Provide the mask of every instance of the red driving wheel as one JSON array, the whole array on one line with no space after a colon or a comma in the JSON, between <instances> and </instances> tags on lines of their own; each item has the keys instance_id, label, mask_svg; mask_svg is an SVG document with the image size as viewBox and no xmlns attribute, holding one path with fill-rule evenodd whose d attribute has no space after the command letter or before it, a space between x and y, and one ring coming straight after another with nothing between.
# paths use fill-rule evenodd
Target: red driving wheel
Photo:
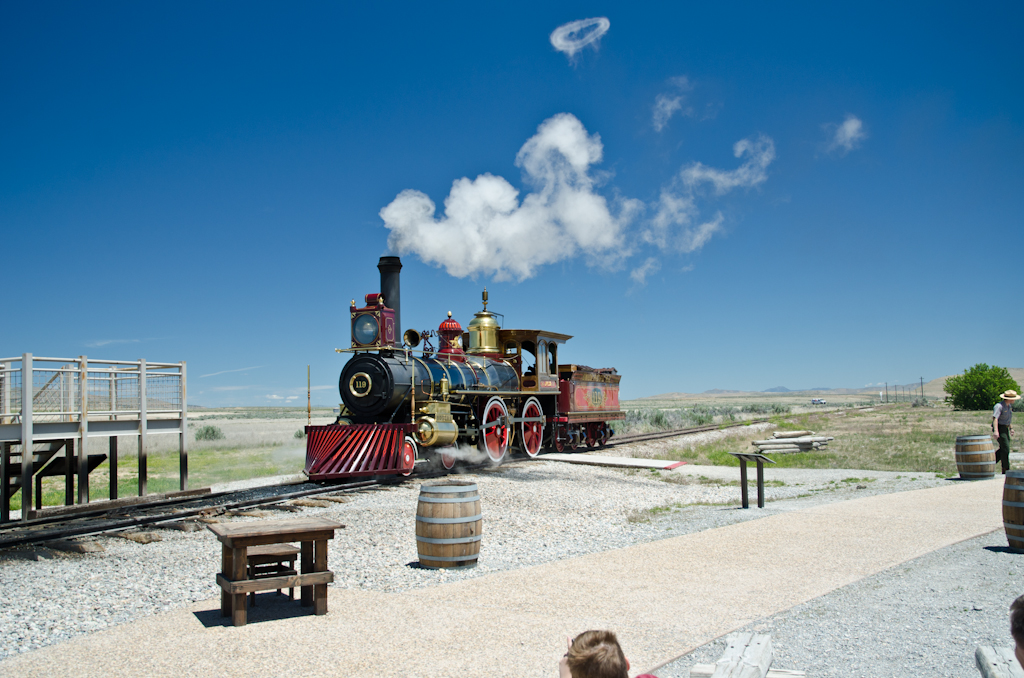
<instances>
[{"instance_id":1,"label":"red driving wheel","mask_svg":"<svg viewBox=\"0 0 1024 678\"><path fill-rule=\"evenodd\" d=\"M543 416L543 411L539 401L531 396L526 402L522 411L522 418L537 420L522 422L520 431L523 449L530 458L535 457L539 454L542 444L544 427Z\"/></svg>"},{"instance_id":2,"label":"red driving wheel","mask_svg":"<svg viewBox=\"0 0 1024 678\"><path fill-rule=\"evenodd\" d=\"M556 451L560 453L564 451L566 442L567 431L564 425L558 425L555 429L552 434L554 437L554 447Z\"/></svg>"},{"instance_id":3,"label":"red driving wheel","mask_svg":"<svg viewBox=\"0 0 1024 678\"><path fill-rule=\"evenodd\" d=\"M508 411L503 401L498 397L492 397L487 403L483 411L480 441L481 448L494 463L500 463L506 453L509 441Z\"/></svg>"}]
</instances>

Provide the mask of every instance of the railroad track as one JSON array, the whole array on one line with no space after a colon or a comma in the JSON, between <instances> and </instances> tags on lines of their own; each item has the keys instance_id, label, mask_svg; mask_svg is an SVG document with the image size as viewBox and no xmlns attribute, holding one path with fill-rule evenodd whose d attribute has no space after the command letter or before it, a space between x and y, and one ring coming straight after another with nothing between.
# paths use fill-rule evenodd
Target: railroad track
<instances>
[{"instance_id":1,"label":"railroad track","mask_svg":"<svg viewBox=\"0 0 1024 678\"><path fill-rule=\"evenodd\" d=\"M273 508L290 500L325 494L343 494L381 486L401 484L406 479L397 475L379 478L326 485L314 483L270 486L238 491L165 496L155 501L83 510L77 507L68 510L58 509L25 522L20 521L0 527L0 548L42 543L76 537L108 533L261 507ZM619 437L599 447L586 449L592 451L652 440L662 439L695 433L720 430L769 421L765 418L722 425L707 425ZM416 470L412 477L422 479L443 476L446 472L432 469ZM468 471L492 468L490 463L463 466ZM512 458L519 463L532 461L528 457L517 455Z\"/></svg>"}]
</instances>

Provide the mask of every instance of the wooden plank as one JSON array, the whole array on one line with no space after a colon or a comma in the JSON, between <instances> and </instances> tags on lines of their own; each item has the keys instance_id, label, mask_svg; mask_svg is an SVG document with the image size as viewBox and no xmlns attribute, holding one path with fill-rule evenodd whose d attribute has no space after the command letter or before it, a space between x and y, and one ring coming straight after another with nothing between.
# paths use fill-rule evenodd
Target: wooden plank
<instances>
[{"instance_id":1,"label":"wooden plank","mask_svg":"<svg viewBox=\"0 0 1024 678\"><path fill-rule=\"evenodd\" d=\"M1024 678L1024 671L1016 659L1013 648L1007 647L995 648L991 646L978 645L975 655L977 667L983 678Z\"/></svg>"},{"instance_id":2,"label":"wooden plank","mask_svg":"<svg viewBox=\"0 0 1024 678\"><path fill-rule=\"evenodd\" d=\"M327 569L327 556L328 546L326 540L315 541L314 548L314 572L309 575L311 578L320 574L331 574L330 581L333 581L333 573ZM314 615L325 615L327 611L327 582L314 585Z\"/></svg>"},{"instance_id":3,"label":"wooden plank","mask_svg":"<svg viewBox=\"0 0 1024 678\"><path fill-rule=\"evenodd\" d=\"M314 533L334 530L344 527L340 523L320 518L298 518L280 520L237 523L219 523L210 525L209 529L223 542L227 539L236 540L242 540L255 537L286 537L292 534ZM298 541L298 538L273 540L263 542L264 544L288 541Z\"/></svg>"},{"instance_id":4,"label":"wooden plank","mask_svg":"<svg viewBox=\"0 0 1024 678\"><path fill-rule=\"evenodd\" d=\"M711 678L717 665L713 664L694 664L691 668L689 674L690 678ZM766 678L806 678L806 673L802 671L771 669L766 673Z\"/></svg>"},{"instance_id":5,"label":"wooden plank","mask_svg":"<svg viewBox=\"0 0 1024 678\"><path fill-rule=\"evenodd\" d=\"M762 634L754 634L745 632L730 634L727 638L727 646L722 656L717 662L712 678L765 678L773 660L773 654L770 635Z\"/></svg>"},{"instance_id":6,"label":"wooden plank","mask_svg":"<svg viewBox=\"0 0 1024 678\"><path fill-rule=\"evenodd\" d=\"M280 560L284 560L299 554L300 549L292 544L282 543L277 544L261 545L248 548L248 556L250 564L254 564L258 561L263 562L273 562L270 559L276 558Z\"/></svg>"},{"instance_id":7,"label":"wooden plank","mask_svg":"<svg viewBox=\"0 0 1024 678\"><path fill-rule=\"evenodd\" d=\"M220 573L217 574L216 580L222 591L230 595L247 594L261 591L274 590L299 586L323 586L326 590L326 585L334 581L334 571L327 571L299 574L233 581L226 578Z\"/></svg>"}]
</instances>

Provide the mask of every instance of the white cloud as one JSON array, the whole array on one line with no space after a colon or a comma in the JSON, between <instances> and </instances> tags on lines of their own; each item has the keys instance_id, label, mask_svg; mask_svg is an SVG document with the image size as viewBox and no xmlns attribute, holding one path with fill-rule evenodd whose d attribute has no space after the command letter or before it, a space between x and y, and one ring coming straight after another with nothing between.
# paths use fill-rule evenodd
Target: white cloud
<instances>
[{"instance_id":1,"label":"white cloud","mask_svg":"<svg viewBox=\"0 0 1024 678\"><path fill-rule=\"evenodd\" d=\"M687 106L684 110L685 93L693 89L687 76L679 76L668 79L673 92L668 93L659 93L656 97L652 117L652 123L656 131L661 132L676 113L681 112L685 115L693 115L693 110Z\"/></svg>"},{"instance_id":2,"label":"white cloud","mask_svg":"<svg viewBox=\"0 0 1024 678\"><path fill-rule=\"evenodd\" d=\"M279 395L274 394L270 394L265 396L267 399L274 400L284 400L284 397Z\"/></svg>"},{"instance_id":3,"label":"white cloud","mask_svg":"<svg viewBox=\"0 0 1024 678\"><path fill-rule=\"evenodd\" d=\"M585 253L587 260L612 265L629 254L623 233L643 207L638 200L619 199L612 208L607 199L595 191L598 181L590 169L602 160L603 148L599 135L590 135L579 120L571 114L561 113L543 122L518 153L515 164L523 170L524 181L535 189L520 200L519 191L503 178L486 173L474 179L456 179L444 204L444 216L435 217L436 205L425 193L407 188L379 213L389 233L389 247L399 254L414 253L427 263L444 267L452 276L462 277L486 274L498 280L530 278L539 267Z\"/></svg>"},{"instance_id":4,"label":"white cloud","mask_svg":"<svg viewBox=\"0 0 1024 678\"><path fill-rule=\"evenodd\" d=\"M766 168L775 158L774 142L768 137L761 134L756 140L743 138L734 145L734 156L740 158L747 156L746 161L735 170L726 171L708 167L697 161L683 169L680 175L684 184L693 190L702 183L713 183L716 194L721 195L737 187L752 187L763 183L767 178Z\"/></svg>"},{"instance_id":5,"label":"white cloud","mask_svg":"<svg viewBox=\"0 0 1024 678\"><path fill-rule=\"evenodd\" d=\"M649 257L641 266L635 269L630 273L630 277L637 283L641 285L645 284L647 276L656 273L661 267L660 261L653 257Z\"/></svg>"},{"instance_id":6,"label":"white cloud","mask_svg":"<svg viewBox=\"0 0 1024 678\"><path fill-rule=\"evenodd\" d=\"M605 17L597 17L570 22L557 27L550 35L550 42L556 50L563 52L572 60L576 53L588 45L593 44L596 50L598 41L610 29L610 21Z\"/></svg>"},{"instance_id":7,"label":"white cloud","mask_svg":"<svg viewBox=\"0 0 1024 678\"><path fill-rule=\"evenodd\" d=\"M767 168L775 157L774 143L769 137L762 135L755 139L742 139L734 145L734 156L746 159L737 169L725 170L709 167L697 161L683 167L670 184L662 188L653 216L641 234L642 240L664 250L673 250L683 253L691 253L699 250L716 234L723 230L724 216L718 211L712 219L695 224L701 214L697 202L702 184L711 184L717 197L737 188L749 188L757 186L767 180Z\"/></svg>"},{"instance_id":8,"label":"white cloud","mask_svg":"<svg viewBox=\"0 0 1024 678\"><path fill-rule=\"evenodd\" d=\"M675 113L682 109L682 96L671 97L665 94L658 94L655 103L653 111L653 125L656 131L661 132Z\"/></svg>"},{"instance_id":9,"label":"white cloud","mask_svg":"<svg viewBox=\"0 0 1024 678\"><path fill-rule=\"evenodd\" d=\"M843 155L858 147L868 136L860 119L851 114L847 114L843 122L839 124L833 123L826 123L823 127L830 138L825 148L826 152L830 153L836 151Z\"/></svg>"},{"instance_id":10,"label":"white cloud","mask_svg":"<svg viewBox=\"0 0 1024 678\"><path fill-rule=\"evenodd\" d=\"M116 344L140 343L141 339L109 339L105 340L99 340L86 343L87 347L93 348Z\"/></svg>"},{"instance_id":11,"label":"white cloud","mask_svg":"<svg viewBox=\"0 0 1024 678\"><path fill-rule=\"evenodd\" d=\"M260 369L265 366L253 366L251 367L241 368L229 370L225 370L203 375L201 374L199 378L205 378L230 373L242 372L250 370Z\"/></svg>"},{"instance_id":12,"label":"white cloud","mask_svg":"<svg viewBox=\"0 0 1024 678\"><path fill-rule=\"evenodd\" d=\"M209 390L216 392L221 391L234 391L245 390L254 387L250 386L240 385L234 386L225 386L213 387Z\"/></svg>"}]
</instances>

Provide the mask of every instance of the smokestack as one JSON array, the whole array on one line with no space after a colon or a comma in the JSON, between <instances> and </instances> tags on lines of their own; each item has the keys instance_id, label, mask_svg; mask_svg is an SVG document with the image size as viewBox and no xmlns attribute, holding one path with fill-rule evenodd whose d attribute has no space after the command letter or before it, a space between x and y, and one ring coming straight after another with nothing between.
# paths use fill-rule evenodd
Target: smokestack
<instances>
[{"instance_id":1,"label":"smokestack","mask_svg":"<svg viewBox=\"0 0 1024 678\"><path fill-rule=\"evenodd\" d=\"M380 258L378 265L380 273L380 289L385 301L385 306L394 310L395 320L395 341L400 344L402 335L401 324L400 283L400 272L402 265L399 256L385 256Z\"/></svg>"}]
</instances>

